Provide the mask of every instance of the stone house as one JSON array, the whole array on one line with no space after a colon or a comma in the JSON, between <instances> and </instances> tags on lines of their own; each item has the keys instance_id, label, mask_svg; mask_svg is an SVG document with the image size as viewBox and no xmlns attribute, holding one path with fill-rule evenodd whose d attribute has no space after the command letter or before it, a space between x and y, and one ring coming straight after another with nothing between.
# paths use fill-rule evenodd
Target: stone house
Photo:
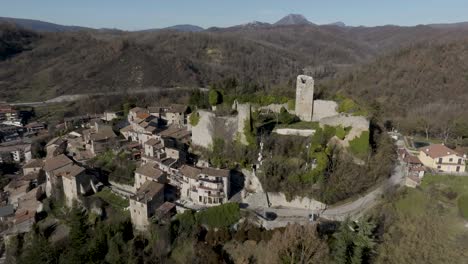
<instances>
[{"instance_id":1,"label":"stone house","mask_svg":"<svg viewBox=\"0 0 468 264\"><path fill-rule=\"evenodd\" d=\"M102 118L103 121L109 122L122 116L123 114L122 112L106 111L105 111Z\"/></svg>"},{"instance_id":2,"label":"stone house","mask_svg":"<svg viewBox=\"0 0 468 264\"><path fill-rule=\"evenodd\" d=\"M176 124L179 125L186 125L187 123L187 116L189 112L189 110L188 106L180 104L172 104L172 105L165 107L149 107L148 109L151 115L153 115L162 119L166 125Z\"/></svg>"},{"instance_id":3,"label":"stone house","mask_svg":"<svg viewBox=\"0 0 468 264\"><path fill-rule=\"evenodd\" d=\"M139 188L134 196L130 197L130 207L131 219L133 224L137 230L144 230L148 227L150 223L150 219L155 213L156 209L164 203L164 185L153 181L148 181Z\"/></svg>"},{"instance_id":4,"label":"stone house","mask_svg":"<svg viewBox=\"0 0 468 264\"><path fill-rule=\"evenodd\" d=\"M104 152L107 150L116 146L116 139L117 137L113 130L111 126L102 124L98 123L100 122L95 122L93 126L90 129L83 131L83 138L86 145L86 149L89 149L93 155L96 155Z\"/></svg>"},{"instance_id":5,"label":"stone house","mask_svg":"<svg viewBox=\"0 0 468 264\"><path fill-rule=\"evenodd\" d=\"M31 188L30 184L28 181L18 180L13 180L4 187L4 191L8 194L8 203L12 205L16 208L18 207L18 203L20 199L28 193Z\"/></svg>"},{"instance_id":6,"label":"stone house","mask_svg":"<svg viewBox=\"0 0 468 264\"><path fill-rule=\"evenodd\" d=\"M144 119L149 116L149 112L147 109L139 107L135 107L131 109L130 108L127 118L129 123L133 123L141 121L143 119Z\"/></svg>"},{"instance_id":7,"label":"stone house","mask_svg":"<svg viewBox=\"0 0 468 264\"><path fill-rule=\"evenodd\" d=\"M200 168L184 165L180 169L179 182L180 191L182 199L187 199L197 204L211 206L219 205L227 202L229 198L231 173L229 170L225 170L212 168Z\"/></svg>"},{"instance_id":8,"label":"stone house","mask_svg":"<svg viewBox=\"0 0 468 264\"><path fill-rule=\"evenodd\" d=\"M14 107L10 105L5 102L0 102L0 123L10 124L20 126L21 124L21 119L19 116L19 111L14 108Z\"/></svg>"},{"instance_id":9,"label":"stone house","mask_svg":"<svg viewBox=\"0 0 468 264\"><path fill-rule=\"evenodd\" d=\"M65 199L67 206L71 207L73 205L73 201L79 201L79 196L87 193L91 191L90 178L85 172L84 168L73 164L60 169L55 173L55 177L59 177L62 181L63 191Z\"/></svg>"},{"instance_id":10,"label":"stone house","mask_svg":"<svg viewBox=\"0 0 468 264\"><path fill-rule=\"evenodd\" d=\"M156 135L158 128L158 120L156 117L148 115L145 119L138 120L125 127L120 130L121 133L127 140L137 142L141 145L145 142L152 138L160 139L160 137Z\"/></svg>"},{"instance_id":11,"label":"stone house","mask_svg":"<svg viewBox=\"0 0 468 264\"><path fill-rule=\"evenodd\" d=\"M140 167L135 170L135 188L138 190L142 185L148 181L152 181L157 182L163 184L167 182L167 177L166 173L159 169L156 164L150 163L146 163Z\"/></svg>"},{"instance_id":12,"label":"stone house","mask_svg":"<svg viewBox=\"0 0 468 264\"><path fill-rule=\"evenodd\" d=\"M56 137L49 141L46 145L47 157L51 157L60 155L65 153L65 152L67 148L67 140L61 137Z\"/></svg>"},{"instance_id":13,"label":"stone house","mask_svg":"<svg viewBox=\"0 0 468 264\"><path fill-rule=\"evenodd\" d=\"M32 157L31 148L31 144L21 142L12 142L4 143L0 144L0 163L9 162L21 163L22 162L28 162L30 161Z\"/></svg>"},{"instance_id":14,"label":"stone house","mask_svg":"<svg viewBox=\"0 0 468 264\"><path fill-rule=\"evenodd\" d=\"M426 147L420 148L419 156L418 157L423 164L427 167L438 172L455 173L461 173L465 172L466 168L466 163L467 157L449 148L442 144L433 144Z\"/></svg>"},{"instance_id":15,"label":"stone house","mask_svg":"<svg viewBox=\"0 0 468 264\"><path fill-rule=\"evenodd\" d=\"M31 122L33 123L29 123L23 127L26 128L27 132L32 133L38 133L46 130L46 127L44 123L38 122Z\"/></svg>"},{"instance_id":16,"label":"stone house","mask_svg":"<svg viewBox=\"0 0 468 264\"><path fill-rule=\"evenodd\" d=\"M171 158L178 161L185 162L187 154L185 150L181 149L181 146L178 146L174 140L170 139L161 139L159 140L154 138L149 140L144 143L144 154L145 158L150 159L157 159L162 160L167 158Z\"/></svg>"},{"instance_id":17,"label":"stone house","mask_svg":"<svg viewBox=\"0 0 468 264\"><path fill-rule=\"evenodd\" d=\"M55 189L59 191L63 190L62 183L61 179L55 176L55 175L59 170L72 165L73 161L63 154L57 156L48 158L47 157L44 163L44 170L46 174L46 194L49 198L54 192Z\"/></svg>"},{"instance_id":18,"label":"stone house","mask_svg":"<svg viewBox=\"0 0 468 264\"><path fill-rule=\"evenodd\" d=\"M39 159L32 159L23 166L23 175L26 175L32 173L36 173L40 171L41 171L44 166L44 164L43 160Z\"/></svg>"}]
</instances>

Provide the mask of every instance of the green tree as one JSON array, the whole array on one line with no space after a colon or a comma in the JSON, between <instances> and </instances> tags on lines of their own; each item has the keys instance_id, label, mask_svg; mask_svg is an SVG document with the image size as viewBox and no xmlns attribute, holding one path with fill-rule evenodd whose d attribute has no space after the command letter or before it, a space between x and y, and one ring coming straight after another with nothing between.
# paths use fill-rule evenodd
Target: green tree
<instances>
[{"instance_id":1,"label":"green tree","mask_svg":"<svg viewBox=\"0 0 468 264\"><path fill-rule=\"evenodd\" d=\"M334 240L332 244L332 250L334 259L336 263L351 264L367 263L375 246L373 232L375 228L375 224L369 220L363 219L355 222L348 219L341 223L339 230L333 236Z\"/></svg>"},{"instance_id":2,"label":"green tree","mask_svg":"<svg viewBox=\"0 0 468 264\"><path fill-rule=\"evenodd\" d=\"M17 263L32 264L39 264L43 263L45 264L54 263L58 263L58 253L46 238L36 230L31 234L31 238L23 249L23 252L17 262Z\"/></svg>"},{"instance_id":3,"label":"green tree","mask_svg":"<svg viewBox=\"0 0 468 264\"><path fill-rule=\"evenodd\" d=\"M210 89L209 94L209 103L211 106L215 106L221 104L222 102L222 96L220 92L215 89Z\"/></svg>"}]
</instances>

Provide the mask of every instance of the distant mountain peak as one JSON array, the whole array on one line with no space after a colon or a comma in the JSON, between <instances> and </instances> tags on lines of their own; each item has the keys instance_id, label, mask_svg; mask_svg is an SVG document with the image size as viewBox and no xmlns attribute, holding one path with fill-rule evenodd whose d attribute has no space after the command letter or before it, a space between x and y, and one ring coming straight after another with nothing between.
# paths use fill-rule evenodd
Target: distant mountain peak
<instances>
[{"instance_id":1,"label":"distant mountain peak","mask_svg":"<svg viewBox=\"0 0 468 264\"><path fill-rule=\"evenodd\" d=\"M271 24L264 22L257 21L253 21L248 23L246 23L238 26L252 28L256 27L260 27L271 26Z\"/></svg>"},{"instance_id":2,"label":"distant mountain peak","mask_svg":"<svg viewBox=\"0 0 468 264\"><path fill-rule=\"evenodd\" d=\"M336 22L328 24L329 25L331 25L341 27L347 27L347 25L343 22L339 21L337 22Z\"/></svg>"},{"instance_id":3,"label":"distant mountain peak","mask_svg":"<svg viewBox=\"0 0 468 264\"><path fill-rule=\"evenodd\" d=\"M308 21L306 17L300 14L289 14L278 21L273 25L312 25L313 23L309 21Z\"/></svg>"},{"instance_id":4,"label":"distant mountain peak","mask_svg":"<svg viewBox=\"0 0 468 264\"><path fill-rule=\"evenodd\" d=\"M199 32L204 31L204 28L195 25L187 24L182 24L180 25L176 25L164 28L164 30L172 30L182 32Z\"/></svg>"}]
</instances>

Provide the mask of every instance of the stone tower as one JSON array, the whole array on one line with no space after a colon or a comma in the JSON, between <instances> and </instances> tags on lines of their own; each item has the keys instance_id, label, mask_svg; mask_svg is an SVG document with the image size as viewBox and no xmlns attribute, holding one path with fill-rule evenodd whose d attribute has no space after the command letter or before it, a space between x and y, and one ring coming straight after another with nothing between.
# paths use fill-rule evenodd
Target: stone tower
<instances>
[{"instance_id":1,"label":"stone tower","mask_svg":"<svg viewBox=\"0 0 468 264\"><path fill-rule=\"evenodd\" d=\"M314 92L314 80L312 77L304 75L299 75L297 78L296 92L295 113L302 121L312 121L314 100L313 98Z\"/></svg>"}]
</instances>

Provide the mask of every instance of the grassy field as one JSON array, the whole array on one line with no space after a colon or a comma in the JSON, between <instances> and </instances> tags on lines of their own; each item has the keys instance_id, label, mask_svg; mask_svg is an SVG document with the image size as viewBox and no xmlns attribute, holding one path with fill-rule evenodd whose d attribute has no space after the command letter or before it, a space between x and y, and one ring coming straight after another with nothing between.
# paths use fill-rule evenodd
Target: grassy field
<instances>
[{"instance_id":1,"label":"grassy field","mask_svg":"<svg viewBox=\"0 0 468 264\"><path fill-rule=\"evenodd\" d=\"M426 175L419 189L413 189L407 188L387 204L383 205L380 212L387 220L383 240L378 249L378 257L376 263L465 263L468 256L468 232L467 221L463 216L468 210L468 177L462 177L442 175Z\"/></svg>"},{"instance_id":2,"label":"grassy field","mask_svg":"<svg viewBox=\"0 0 468 264\"><path fill-rule=\"evenodd\" d=\"M108 203L114 207L117 208L123 209L129 206L129 201L113 193L110 189L106 187L101 191L95 194L95 195Z\"/></svg>"}]
</instances>

